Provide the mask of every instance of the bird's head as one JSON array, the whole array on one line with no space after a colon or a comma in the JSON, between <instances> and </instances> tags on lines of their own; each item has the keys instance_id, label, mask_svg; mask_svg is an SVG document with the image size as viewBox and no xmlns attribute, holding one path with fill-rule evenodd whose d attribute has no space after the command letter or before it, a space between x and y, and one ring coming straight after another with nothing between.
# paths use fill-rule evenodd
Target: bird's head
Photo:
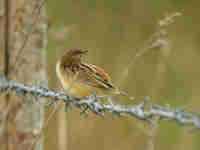
<instances>
[{"instance_id":1,"label":"bird's head","mask_svg":"<svg viewBox=\"0 0 200 150\"><path fill-rule=\"evenodd\" d=\"M69 64L69 65L72 64L77 64L81 63L83 55L86 55L88 52L88 50L78 49L72 49L68 50L63 56L62 55L61 62L66 65Z\"/></svg>"}]
</instances>

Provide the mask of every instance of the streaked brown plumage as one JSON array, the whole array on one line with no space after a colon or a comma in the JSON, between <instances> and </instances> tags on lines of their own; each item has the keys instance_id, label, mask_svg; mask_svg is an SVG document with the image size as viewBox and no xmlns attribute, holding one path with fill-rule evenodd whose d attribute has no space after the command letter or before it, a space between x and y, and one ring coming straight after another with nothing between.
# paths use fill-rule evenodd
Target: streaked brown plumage
<instances>
[{"instance_id":1,"label":"streaked brown plumage","mask_svg":"<svg viewBox=\"0 0 200 150\"><path fill-rule=\"evenodd\" d=\"M88 64L83 61L83 55L87 54L88 50L76 49L71 49L65 53L57 63L56 70L57 75L60 80L63 87L71 96L73 96L81 98L88 96L94 93L99 94L113 94L111 95L119 94L126 95L126 93L120 92L117 87L114 86L109 75L101 68L96 66L92 64Z\"/></svg>"}]
</instances>

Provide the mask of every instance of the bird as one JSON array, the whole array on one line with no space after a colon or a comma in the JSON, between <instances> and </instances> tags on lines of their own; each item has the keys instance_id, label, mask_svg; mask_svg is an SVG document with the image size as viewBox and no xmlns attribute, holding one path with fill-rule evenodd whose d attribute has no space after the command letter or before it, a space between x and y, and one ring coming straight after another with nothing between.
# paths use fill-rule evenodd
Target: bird
<instances>
[{"instance_id":1,"label":"bird","mask_svg":"<svg viewBox=\"0 0 200 150\"><path fill-rule=\"evenodd\" d=\"M119 90L119 88L114 85L108 73L104 71L105 70L93 64L88 63L84 60L86 55L88 54L88 50L76 48L73 49L67 50L61 58L57 61L56 68L56 72L57 76L61 83L61 84L65 91L67 91L69 95L80 99L86 97L87 97L95 93L97 95L123 95L127 96L128 94L125 92Z\"/></svg>"}]
</instances>

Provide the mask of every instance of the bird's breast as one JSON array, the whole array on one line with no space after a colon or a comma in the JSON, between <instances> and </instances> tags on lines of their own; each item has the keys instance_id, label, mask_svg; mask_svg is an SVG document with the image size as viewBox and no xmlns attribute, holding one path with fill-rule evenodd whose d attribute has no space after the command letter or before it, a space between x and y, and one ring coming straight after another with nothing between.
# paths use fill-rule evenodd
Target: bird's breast
<instances>
[{"instance_id":1,"label":"bird's breast","mask_svg":"<svg viewBox=\"0 0 200 150\"><path fill-rule=\"evenodd\" d=\"M62 70L60 63L59 61L56 66L56 72L57 76L59 79L65 91L72 96L78 97L81 98L88 96L94 93L95 92L97 92L97 89L95 89L77 80L76 79L75 75L72 74L72 73L65 71L67 70Z\"/></svg>"}]
</instances>

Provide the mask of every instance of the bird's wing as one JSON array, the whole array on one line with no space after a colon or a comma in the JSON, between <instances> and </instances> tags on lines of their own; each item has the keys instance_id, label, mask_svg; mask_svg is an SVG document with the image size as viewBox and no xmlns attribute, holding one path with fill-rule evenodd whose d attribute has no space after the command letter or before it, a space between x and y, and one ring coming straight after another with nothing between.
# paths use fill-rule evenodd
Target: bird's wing
<instances>
[{"instance_id":1,"label":"bird's wing","mask_svg":"<svg viewBox=\"0 0 200 150\"><path fill-rule=\"evenodd\" d=\"M108 89L115 89L115 87L112 83L110 78L108 74L104 72L105 71L101 68L91 64L81 64L79 72L77 75L76 79L80 82L81 82L90 86L99 88Z\"/></svg>"}]
</instances>

